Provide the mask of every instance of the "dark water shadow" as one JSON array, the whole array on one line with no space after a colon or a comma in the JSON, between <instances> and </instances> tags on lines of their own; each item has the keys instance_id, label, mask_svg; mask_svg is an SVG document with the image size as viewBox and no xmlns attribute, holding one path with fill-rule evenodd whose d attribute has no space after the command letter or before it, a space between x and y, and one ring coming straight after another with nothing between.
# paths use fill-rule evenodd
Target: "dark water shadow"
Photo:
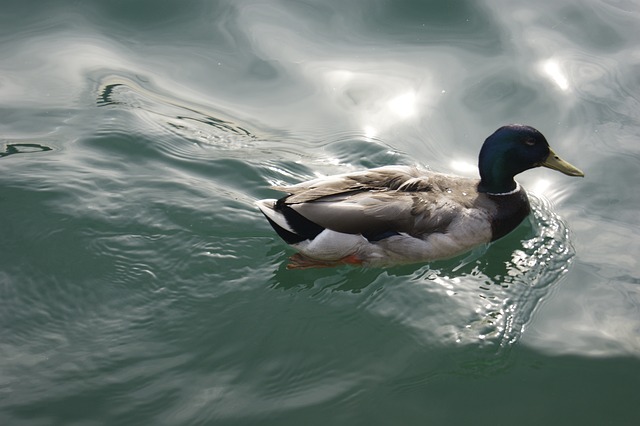
<instances>
[{"instance_id":1,"label":"dark water shadow","mask_svg":"<svg viewBox=\"0 0 640 426\"><path fill-rule=\"evenodd\" d=\"M53 150L53 148L42 144L34 143L9 143L4 145L4 151L0 153L0 158L7 157L11 155L20 154L27 154L40 152L44 152Z\"/></svg>"}]
</instances>

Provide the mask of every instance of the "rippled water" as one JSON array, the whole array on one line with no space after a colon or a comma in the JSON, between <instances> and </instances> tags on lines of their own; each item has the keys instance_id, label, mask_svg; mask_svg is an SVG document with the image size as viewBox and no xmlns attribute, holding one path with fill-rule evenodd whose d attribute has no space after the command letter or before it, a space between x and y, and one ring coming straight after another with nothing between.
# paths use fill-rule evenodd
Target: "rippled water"
<instances>
[{"instance_id":1,"label":"rippled water","mask_svg":"<svg viewBox=\"0 0 640 426\"><path fill-rule=\"evenodd\" d=\"M636 424L640 378L640 302L638 193L640 54L640 6L631 1L543 2L504 1L240 2L105 1L5 2L0 19L0 374L0 421L4 424ZM285 269L291 250L278 239L252 202L275 195L269 185L296 182L316 176L390 164L419 164L439 171L475 176L477 154L483 139L500 125L520 121L539 128L560 155L585 171L584 180L537 168L518 177L531 194L533 215L503 240L448 261L382 269L344 268L295 271Z\"/></svg>"}]
</instances>

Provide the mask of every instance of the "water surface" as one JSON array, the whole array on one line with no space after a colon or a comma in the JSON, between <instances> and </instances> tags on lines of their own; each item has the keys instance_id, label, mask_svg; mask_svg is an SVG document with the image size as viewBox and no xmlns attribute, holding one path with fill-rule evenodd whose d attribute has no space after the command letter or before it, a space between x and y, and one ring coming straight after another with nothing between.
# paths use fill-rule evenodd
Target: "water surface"
<instances>
[{"instance_id":1,"label":"water surface","mask_svg":"<svg viewBox=\"0 0 640 426\"><path fill-rule=\"evenodd\" d=\"M627 1L550 2L474 1L275 2L61 1L5 3L0 19L0 290L0 418L3 424L347 424L636 424L640 378L640 297L637 172L639 156L639 6ZM475 165L481 142L502 123L525 122L541 130L558 153L587 173L583 180L546 170L527 171L518 178L531 194L533 215L503 240L448 261L381 269L343 268L295 271L285 269L292 251L279 240L254 206L254 200L277 195L269 186L386 164L416 164L443 172L477 176Z\"/></svg>"}]
</instances>

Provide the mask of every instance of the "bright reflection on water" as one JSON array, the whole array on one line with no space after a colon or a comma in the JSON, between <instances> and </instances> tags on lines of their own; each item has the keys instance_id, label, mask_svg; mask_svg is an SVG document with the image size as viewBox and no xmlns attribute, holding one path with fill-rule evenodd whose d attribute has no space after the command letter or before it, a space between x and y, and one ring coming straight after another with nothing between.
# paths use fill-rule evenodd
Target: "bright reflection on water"
<instances>
[{"instance_id":1,"label":"bright reflection on water","mask_svg":"<svg viewBox=\"0 0 640 426\"><path fill-rule=\"evenodd\" d=\"M431 99L433 90L421 82L421 87L414 87L415 83L408 79L402 77L385 74L375 74L365 71L327 70L321 80L326 82L325 91L331 94L337 104L343 107L347 115L355 121L354 125L360 128L362 133L369 138L373 138L385 133L393 126L418 117L418 112L423 113L435 102Z\"/></svg>"},{"instance_id":2,"label":"bright reflection on water","mask_svg":"<svg viewBox=\"0 0 640 426\"><path fill-rule=\"evenodd\" d=\"M567 91L569 88L569 82L565 74L561 69L559 64L555 59L551 59L544 61L541 65L541 69L544 75L550 79L554 83L563 91Z\"/></svg>"}]
</instances>

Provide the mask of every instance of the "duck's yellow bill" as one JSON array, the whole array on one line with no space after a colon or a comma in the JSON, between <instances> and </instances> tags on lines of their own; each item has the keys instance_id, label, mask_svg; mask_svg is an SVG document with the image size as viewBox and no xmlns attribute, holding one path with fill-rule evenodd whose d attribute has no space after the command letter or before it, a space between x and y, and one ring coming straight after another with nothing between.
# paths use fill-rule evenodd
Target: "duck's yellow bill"
<instances>
[{"instance_id":1,"label":"duck's yellow bill","mask_svg":"<svg viewBox=\"0 0 640 426\"><path fill-rule=\"evenodd\" d=\"M539 165L558 171L570 176L575 176L584 177L584 173L579 169L567 162L563 160L550 148L549 156Z\"/></svg>"}]
</instances>

